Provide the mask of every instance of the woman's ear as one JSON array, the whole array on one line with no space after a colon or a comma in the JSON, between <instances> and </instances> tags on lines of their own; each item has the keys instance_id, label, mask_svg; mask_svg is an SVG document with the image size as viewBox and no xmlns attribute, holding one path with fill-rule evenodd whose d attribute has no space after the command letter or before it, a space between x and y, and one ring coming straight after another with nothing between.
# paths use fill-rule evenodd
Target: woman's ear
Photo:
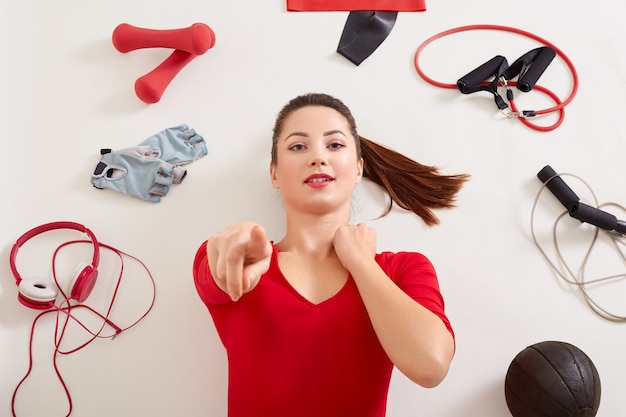
<instances>
[{"instance_id":1,"label":"woman's ear","mask_svg":"<svg viewBox=\"0 0 626 417\"><path fill-rule=\"evenodd\" d=\"M361 182L361 181L363 177L363 173L364 161L361 157L357 164L357 183Z\"/></svg>"},{"instance_id":2,"label":"woman's ear","mask_svg":"<svg viewBox=\"0 0 626 417\"><path fill-rule=\"evenodd\" d=\"M270 174L272 186L277 189L279 189L278 181L276 173L276 168L274 163L270 162Z\"/></svg>"}]
</instances>

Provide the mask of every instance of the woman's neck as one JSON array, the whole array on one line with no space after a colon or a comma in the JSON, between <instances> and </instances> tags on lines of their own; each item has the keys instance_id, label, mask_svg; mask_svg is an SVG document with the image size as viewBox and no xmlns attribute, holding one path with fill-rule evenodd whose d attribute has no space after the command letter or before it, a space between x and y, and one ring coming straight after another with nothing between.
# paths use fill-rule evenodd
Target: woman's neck
<instances>
[{"instance_id":1,"label":"woman's neck","mask_svg":"<svg viewBox=\"0 0 626 417\"><path fill-rule=\"evenodd\" d=\"M341 226L348 223L349 216L332 214L320 216L318 215L298 215L296 216L287 214L286 232L284 238L276 245L282 252L295 252L323 257L334 253L333 245L333 241L336 230Z\"/></svg>"}]
</instances>

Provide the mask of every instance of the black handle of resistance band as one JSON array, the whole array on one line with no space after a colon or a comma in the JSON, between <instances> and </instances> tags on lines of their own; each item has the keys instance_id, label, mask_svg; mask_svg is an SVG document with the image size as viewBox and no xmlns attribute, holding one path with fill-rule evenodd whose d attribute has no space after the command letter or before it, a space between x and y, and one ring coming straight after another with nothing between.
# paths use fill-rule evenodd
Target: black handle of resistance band
<instances>
[{"instance_id":1,"label":"black handle of resistance band","mask_svg":"<svg viewBox=\"0 0 626 417\"><path fill-rule=\"evenodd\" d=\"M537 51L536 56L534 56L529 65L526 65L526 71L522 74L520 76L517 81L517 88L523 92L530 92L538 80L545 71L556 55L554 49L547 47L541 47L530 52Z\"/></svg>"},{"instance_id":2,"label":"black handle of resistance band","mask_svg":"<svg viewBox=\"0 0 626 417\"><path fill-rule=\"evenodd\" d=\"M479 85L495 75L496 79L495 82L497 82L497 78L508 65L506 58L500 55L498 55L478 67L459 79L456 84L460 92L464 94L469 94L478 91L486 90L495 94L492 87Z\"/></svg>"}]
</instances>

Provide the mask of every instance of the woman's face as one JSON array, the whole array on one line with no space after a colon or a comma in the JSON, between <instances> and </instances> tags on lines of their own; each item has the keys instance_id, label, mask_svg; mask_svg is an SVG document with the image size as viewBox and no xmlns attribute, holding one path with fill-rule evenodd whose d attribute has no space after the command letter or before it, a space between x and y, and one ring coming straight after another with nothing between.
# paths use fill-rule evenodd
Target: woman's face
<instances>
[{"instance_id":1,"label":"woman's face","mask_svg":"<svg viewBox=\"0 0 626 417\"><path fill-rule=\"evenodd\" d=\"M351 134L351 129L346 119L334 109L323 106L306 106L295 111L286 118L276 144L277 157L275 164L271 164L270 169L272 185L280 190L286 207L319 213L325 212L336 208L349 207L351 196L356 185L362 178L363 159L357 160L357 153L355 141Z\"/></svg>"}]
</instances>

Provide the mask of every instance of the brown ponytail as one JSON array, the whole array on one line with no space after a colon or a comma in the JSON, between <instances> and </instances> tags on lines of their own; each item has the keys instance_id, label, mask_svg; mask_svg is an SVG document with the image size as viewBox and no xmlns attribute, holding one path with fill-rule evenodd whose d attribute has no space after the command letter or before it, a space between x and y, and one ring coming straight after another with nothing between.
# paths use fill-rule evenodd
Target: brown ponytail
<instances>
[{"instance_id":1,"label":"brown ponytail","mask_svg":"<svg viewBox=\"0 0 626 417\"><path fill-rule=\"evenodd\" d=\"M276 144L286 118L294 111L306 106L323 106L331 108L343 115L350 126L357 148L357 158L364 158L364 176L383 188L390 195L390 201L386 210L380 217L387 215L390 211L394 202L400 207L413 212L424 220L426 224L430 226L440 223L437 217L431 209L448 208L454 207L455 197L465 181L470 177L466 174L448 175L442 175L436 167L423 165L393 150L380 145L358 135L356 128L356 123L348 107L340 100L326 94L310 93L295 98L285 105L278 115L274 125L272 142L271 159L273 164L277 164L276 153Z\"/></svg>"},{"instance_id":2,"label":"brown ponytail","mask_svg":"<svg viewBox=\"0 0 626 417\"><path fill-rule=\"evenodd\" d=\"M364 176L383 188L391 197L386 211L380 216L384 216L389 213L394 202L400 207L413 212L422 218L427 225L431 226L440 223L437 217L431 209L448 208L454 207L455 196L469 176L465 174L449 175L441 175L436 167L423 165L391 149L387 148L360 136L361 148L361 155L364 161Z\"/></svg>"}]
</instances>

